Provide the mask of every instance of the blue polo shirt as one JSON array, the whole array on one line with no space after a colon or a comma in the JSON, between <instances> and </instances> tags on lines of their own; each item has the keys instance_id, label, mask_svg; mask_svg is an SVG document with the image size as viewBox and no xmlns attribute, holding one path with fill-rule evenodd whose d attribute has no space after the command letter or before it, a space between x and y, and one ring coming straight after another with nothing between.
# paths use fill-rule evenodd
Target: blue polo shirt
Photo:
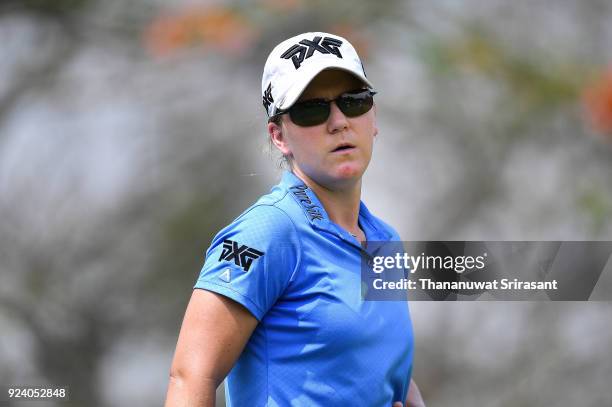
<instances>
[{"instance_id":1,"label":"blue polo shirt","mask_svg":"<svg viewBox=\"0 0 612 407\"><path fill-rule=\"evenodd\" d=\"M206 260L195 287L219 293L241 304L260 321L226 381L227 406L391 406L393 401L405 401L412 369L413 341L411 322L406 301L362 301L361 296L361 258L365 251L353 236L331 221L313 191L291 172L285 172L281 182L216 235L206 254ZM358 221L369 242L400 240L398 234L389 226L371 214L361 202Z\"/></svg>"}]
</instances>

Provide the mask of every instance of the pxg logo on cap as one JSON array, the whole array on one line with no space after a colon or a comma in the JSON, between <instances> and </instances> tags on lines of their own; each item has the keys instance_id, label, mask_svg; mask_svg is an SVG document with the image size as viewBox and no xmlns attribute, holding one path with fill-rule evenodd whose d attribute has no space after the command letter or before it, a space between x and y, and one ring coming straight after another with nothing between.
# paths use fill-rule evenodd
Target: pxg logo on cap
<instances>
[{"instance_id":1,"label":"pxg logo on cap","mask_svg":"<svg viewBox=\"0 0 612 407\"><path fill-rule=\"evenodd\" d=\"M299 69L305 58L309 58L313 55L315 51L321 52L323 54L328 54L330 53L335 55L339 58L343 58L338 48L343 44L341 40L328 37L323 38L321 43L322 36L315 36L313 40L311 41L305 39L294 45L282 54L280 58L291 59L296 69Z\"/></svg>"}]
</instances>

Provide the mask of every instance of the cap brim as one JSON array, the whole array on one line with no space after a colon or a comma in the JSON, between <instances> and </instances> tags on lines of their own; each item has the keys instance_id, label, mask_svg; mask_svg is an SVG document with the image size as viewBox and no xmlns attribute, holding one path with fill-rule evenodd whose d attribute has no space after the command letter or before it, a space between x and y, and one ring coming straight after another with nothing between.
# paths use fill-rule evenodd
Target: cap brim
<instances>
[{"instance_id":1,"label":"cap brim","mask_svg":"<svg viewBox=\"0 0 612 407\"><path fill-rule=\"evenodd\" d=\"M291 86L285 95L277 106L278 110L284 110L290 108L295 103L312 80L320 73L325 70L332 69L336 69L344 71L351 74L361 81L370 88L373 88L371 82L360 72L353 69L349 66L339 63L334 64L327 64L327 65L311 67L311 70L306 70L300 74L300 78Z\"/></svg>"}]
</instances>

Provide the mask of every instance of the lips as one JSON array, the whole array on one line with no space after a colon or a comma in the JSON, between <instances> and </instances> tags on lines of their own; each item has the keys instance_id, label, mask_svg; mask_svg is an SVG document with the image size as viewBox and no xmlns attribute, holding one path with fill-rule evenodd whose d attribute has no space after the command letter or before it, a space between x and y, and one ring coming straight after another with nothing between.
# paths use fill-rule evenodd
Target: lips
<instances>
[{"instance_id":1,"label":"lips","mask_svg":"<svg viewBox=\"0 0 612 407\"><path fill-rule=\"evenodd\" d=\"M338 145L331 151L334 152L339 152L349 150L354 148L356 147L352 144L348 143L342 143Z\"/></svg>"}]
</instances>

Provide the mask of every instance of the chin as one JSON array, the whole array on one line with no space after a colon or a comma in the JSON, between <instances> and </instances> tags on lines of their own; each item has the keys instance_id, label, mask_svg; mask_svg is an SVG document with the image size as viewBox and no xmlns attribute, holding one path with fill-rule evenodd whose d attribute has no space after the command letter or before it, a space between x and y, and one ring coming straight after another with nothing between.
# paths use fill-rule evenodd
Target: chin
<instances>
[{"instance_id":1,"label":"chin","mask_svg":"<svg viewBox=\"0 0 612 407\"><path fill-rule=\"evenodd\" d=\"M355 179L361 178L366 169L362 166L355 163L343 163L336 168L334 172L337 177L344 180Z\"/></svg>"}]
</instances>

